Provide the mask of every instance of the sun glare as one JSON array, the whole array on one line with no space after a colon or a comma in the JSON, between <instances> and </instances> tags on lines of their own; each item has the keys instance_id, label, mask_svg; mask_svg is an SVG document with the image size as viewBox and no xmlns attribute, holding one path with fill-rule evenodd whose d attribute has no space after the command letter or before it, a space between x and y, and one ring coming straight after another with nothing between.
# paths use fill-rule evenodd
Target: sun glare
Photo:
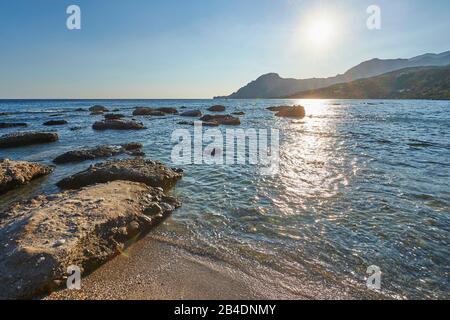
<instances>
[{"instance_id":1,"label":"sun glare","mask_svg":"<svg viewBox=\"0 0 450 320\"><path fill-rule=\"evenodd\" d=\"M320 19L309 23L311 24L306 26L306 36L308 43L314 44L315 47L323 48L330 44L331 41L333 41L333 36L334 30L332 22L326 19Z\"/></svg>"}]
</instances>

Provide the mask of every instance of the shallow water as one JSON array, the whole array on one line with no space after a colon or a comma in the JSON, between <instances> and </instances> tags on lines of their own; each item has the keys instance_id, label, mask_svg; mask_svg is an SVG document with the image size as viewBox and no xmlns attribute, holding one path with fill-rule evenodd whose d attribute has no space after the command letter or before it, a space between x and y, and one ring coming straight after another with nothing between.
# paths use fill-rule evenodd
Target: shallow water
<instances>
[{"instance_id":1,"label":"shallow water","mask_svg":"<svg viewBox=\"0 0 450 320\"><path fill-rule=\"evenodd\" d=\"M228 106L227 112L245 111L240 128L275 128L280 130L280 172L275 175L263 175L258 165L182 165L186 176L173 191L183 202L183 207L154 232L153 236L186 248L196 253L225 261L237 268L278 286L282 290L295 294L300 283L306 281L336 284L346 290L370 293L366 289L367 266L376 265L382 270L381 292L388 298L450 298L450 102L436 101L411 101L307 100L301 101L247 100L214 101L208 100L81 100L77 101L0 101L0 113L11 113L0 117L0 122L28 122L29 128L0 129L0 134L30 130L57 130L61 140L51 144L0 150L0 157L48 163L64 151L101 144L116 144L134 141L143 143L148 158L159 160L171 165L171 134L175 128L184 128L193 131L193 127L177 125L180 120L190 120L177 116L137 118L147 126L147 130L123 132L115 131L96 132L91 129L92 122L103 118L74 110L100 104L130 116L135 106L167 106L205 109L212 104L220 103ZM3 207L10 201L42 192L49 193L59 191L54 183L63 177L87 168L92 162L57 166L54 174L1 197ZM277 119L265 107L299 103L306 107L307 117L301 120ZM70 125L58 127L45 127L41 124L50 119L67 119ZM82 126L80 131L69 131L72 126Z\"/></svg>"}]
</instances>

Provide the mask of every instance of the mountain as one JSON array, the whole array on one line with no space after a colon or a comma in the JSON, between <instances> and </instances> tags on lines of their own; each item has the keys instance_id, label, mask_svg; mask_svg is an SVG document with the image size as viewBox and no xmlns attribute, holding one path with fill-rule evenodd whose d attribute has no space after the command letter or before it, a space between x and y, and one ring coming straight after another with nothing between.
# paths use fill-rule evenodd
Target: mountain
<instances>
[{"instance_id":1,"label":"mountain","mask_svg":"<svg viewBox=\"0 0 450 320\"><path fill-rule=\"evenodd\" d=\"M443 66L450 65L450 51L439 54L433 54L429 53L408 59L373 59L362 63L350 69L342 75L338 75L334 77L324 78L298 79L286 79L281 77L275 73L266 74L251 82L231 95L217 98L242 99L267 98L279 98L293 95L302 91L312 90L327 87L336 84L350 82L355 80L377 76L389 72L406 68L426 66Z\"/></svg>"},{"instance_id":2,"label":"mountain","mask_svg":"<svg viewBox=\"0 0 450 320\"><path fill-rule=\"evenodd\" d=\"M450 100L450 65L443 67L420 67L403 69L387 73L379 76L358 80L348 83L343 83L324 88L301 92L295 95L287 97L298 99L302 98L343 99L433 99Z\"/></svg>"}]
</instances>

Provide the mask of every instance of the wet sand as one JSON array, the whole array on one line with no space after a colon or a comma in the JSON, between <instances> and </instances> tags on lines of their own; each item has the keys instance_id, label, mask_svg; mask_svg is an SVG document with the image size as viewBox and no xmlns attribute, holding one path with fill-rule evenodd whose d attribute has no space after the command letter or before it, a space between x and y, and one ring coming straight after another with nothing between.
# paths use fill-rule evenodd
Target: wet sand
<instances>
[{"instance_id":1,"label":"wet sand","mask_svg":"<svg viewBox=\"0 0 450 320\"><path fill-rule=\"evenodd\" d=\"M81 280L81 290L64 290L50 294L44 299L135 300L162 299L183 299L192 300L215 299L228 299L232 300L247 299L349 299L356 298L342 289L326 287L320 285L312 286L306 285L293 292L264 281L234 268L226 263L190 253L186 250L150 237L146 237L138 243L129 248L125 253L110 261Z\"/></svg>"}]
</instances>

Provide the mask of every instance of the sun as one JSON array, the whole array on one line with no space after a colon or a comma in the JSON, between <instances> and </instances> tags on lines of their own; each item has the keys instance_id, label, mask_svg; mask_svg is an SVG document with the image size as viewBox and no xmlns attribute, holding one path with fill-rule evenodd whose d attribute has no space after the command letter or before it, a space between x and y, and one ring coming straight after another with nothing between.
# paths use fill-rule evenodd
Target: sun
<instances>
[{"instance_id":1,"label":"sun","mask_svg":"<svg viewBox=\"0 0 450 320\"><path fill-rule=\"evenodd\" d=\"M334 29L333 22L326 18L322 18L317 20L309 22L309 24L305 26L305 34L307 43L314 45L314 47L319 48L324 48L328 46L332 43L334 34Z\"/></svg>"}]
</instances>

